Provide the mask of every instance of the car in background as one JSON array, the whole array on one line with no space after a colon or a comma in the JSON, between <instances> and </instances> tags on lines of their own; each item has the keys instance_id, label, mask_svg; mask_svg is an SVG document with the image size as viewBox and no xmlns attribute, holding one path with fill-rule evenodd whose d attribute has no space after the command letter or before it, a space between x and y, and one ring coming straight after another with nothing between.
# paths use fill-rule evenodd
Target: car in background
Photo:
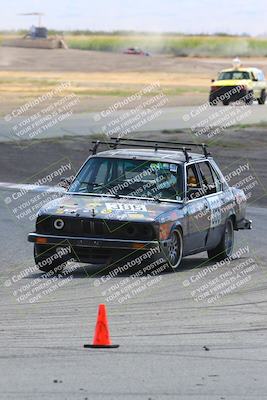
<instances>
[{"instance_id":1,"label":"car in background","mask_svg":"<svg viewBox=\"0 0 267 400\"><path fill-rule=\"evenodd\" d=\"M130 55L135 55L150 56L150 53L144 51L139 48L135 47L130 47L132 48L128 48L122 53Z\"/></svg>"},{"instance_id":2,"label":"car in background","mask_svg":"<svg viewBox=\"0 0 267 400\"><path fill-rule=\"evenodd\" d=\"M225 69L220 71L216 80L212 80L212 84L210 88L209 101L212 106L216 105L220 102L227 106L229 103L241 100L246 104L252 104L254 100L258 100L258 104L263 105L266 100L266 93L267 87L264 74L259 68L253 68L233 67L235 68Z\"/></svg>"}]
</instances>

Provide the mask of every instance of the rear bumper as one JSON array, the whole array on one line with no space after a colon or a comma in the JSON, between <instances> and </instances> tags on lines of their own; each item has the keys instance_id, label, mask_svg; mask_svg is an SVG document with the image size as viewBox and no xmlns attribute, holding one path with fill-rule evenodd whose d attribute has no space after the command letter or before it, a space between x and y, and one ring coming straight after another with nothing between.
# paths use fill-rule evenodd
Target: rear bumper
<instances>
[{"instance_id":1,"label":"rear bumper","mask_svg":"<svg viewBox=\"0 0 267 400\"><path fill-rule=\"evenodd\" d=\"M252 229L252 221L248 219L245 218L241 220L236 223L236 226L237 230L248 229Z\"/></svg>"},{"instance_id":2,"label":"rear bumper","mask_svg":"<svg viewBox=\"0 0 267 400\"><path fill-rule=\"evenodd\" d=\"M103 248L108 249L143 249L151 248L159 246L159 242L155 240L156 241L141 241L131 240L95 238L79 237L73 237L61 236L49 235L34 233L28 233L28 241L39 244L50 245L57 245L61 244L65 242L69 245L75 247L81 247L94 249L99 249Z\"/></svg>"}]
</instances>

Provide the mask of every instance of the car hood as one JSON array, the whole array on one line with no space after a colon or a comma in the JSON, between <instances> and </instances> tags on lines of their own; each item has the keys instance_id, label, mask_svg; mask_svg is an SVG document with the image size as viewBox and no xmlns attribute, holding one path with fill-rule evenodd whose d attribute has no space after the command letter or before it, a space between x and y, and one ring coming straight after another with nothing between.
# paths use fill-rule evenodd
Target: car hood
<instances>
[{"instance_id":1,"label":"car hood","mask_svg":"<svg viewBox=\"0 0 267 400\"><path fill-rule=\"evenodd\" d=\"M211 87L216 86L224 87L227 86L240 86L244 85L246 86L250 85L251 81L249 80L217 80L212 83Z\"/></svg>"},{"instance_id":2,"label":"car hood","mask_svg":"<svg viewBox=\"0 0 267 400\"><path fill-rule=\"evenodd\" d=\"M161 222L168 220L174 220L178 218L179 211L182 207L182 203L166 202L159 202L148 200L144 200L125 198L120 198L118 199L113 197L72 195L66 195L50 202L41 208L38 215L74 216L101 219L108 219L124 221L153 221L157 220Z\"/></svg>"}]
</instances>

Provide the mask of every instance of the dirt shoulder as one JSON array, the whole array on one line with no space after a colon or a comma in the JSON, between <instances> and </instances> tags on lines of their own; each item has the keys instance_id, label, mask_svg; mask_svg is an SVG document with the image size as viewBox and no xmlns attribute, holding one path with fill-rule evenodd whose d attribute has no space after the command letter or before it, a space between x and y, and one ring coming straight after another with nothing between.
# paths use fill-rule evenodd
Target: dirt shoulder
<instances>
[{"instance_id":1,"label":"dirt shoulder","mask_svg":"<svg viewBox=\"0 0 267 400\"><path fill-rule=\"evenodd\" d=\"M195 57L176 57L172 55L153 55L146 57L132 55L128 55L120 53L89 51L71 49L67 50L57 49L52 50L42 49L35 49L4 47L0 47L0 71L37 71L41 72L48 71L61 72L112 72L116 71L121 72L158 72L173 73L175 72L199 74L204 73L209 75L215 73L220 69L232 64L232 57L228 58L211 58L205 57L201 58ZM254 58L242 58L243 64L249 66L257 66L267 72L267 58L252 57Z\"/></svg>"}]
</instances>

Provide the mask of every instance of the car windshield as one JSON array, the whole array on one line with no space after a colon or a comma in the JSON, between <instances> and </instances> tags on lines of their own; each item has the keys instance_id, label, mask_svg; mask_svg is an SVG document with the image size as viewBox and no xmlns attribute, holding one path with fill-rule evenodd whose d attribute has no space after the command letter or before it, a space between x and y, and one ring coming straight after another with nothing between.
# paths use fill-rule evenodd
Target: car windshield
<instances>
[{"instance_id":1,"label":"car windshield","mask_svg":"<svg viewBox=\"0 0 267 400\"><path fill-rule=\"evenodd\" d=\"M182 181L181 166L178 164L148 160L142 160L98 157L93 157L85 164L70 187L69 192L89 194L139 197L150 198L158 200L171 200L182 201L181 195L183 186Z\"/></svg>"},{"instance_id":2,"label":"car windshield","mask_svg":"<svg viewBox=\"0 0 267 400\"><path fill-rule=\"evenodd\" d=\"M221 72L219 75L218 80L237 80L250 79L250 75L249 72L245 71L228 71L226 72Z\"/></svg>"}]
</instances>

